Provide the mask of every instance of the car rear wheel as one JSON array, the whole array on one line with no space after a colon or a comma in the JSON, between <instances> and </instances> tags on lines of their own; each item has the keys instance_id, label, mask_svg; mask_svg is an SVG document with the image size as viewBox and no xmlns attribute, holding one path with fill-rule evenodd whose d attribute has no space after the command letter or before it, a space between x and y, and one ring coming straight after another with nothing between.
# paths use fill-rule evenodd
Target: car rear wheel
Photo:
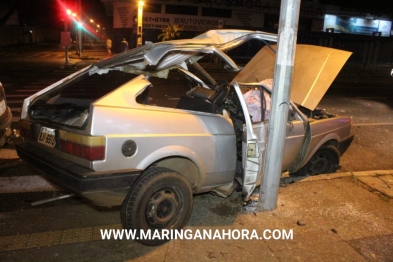
<instances>
[{"instance_id":1,"label":"car rear wheel","mask_svg":"<svg viewBox=\"0 0 393 262\"><path fill-rule=\"evenodd\" d=\"M189 182L181 175L167 168L154 167L148 169L141 179L134 186L129 192L122 205L121 214L121 218L124 229L136 229L136 241L146 245L153 246L163 244L171 239L163 239L161 232L165 229L180 229L184 227L188 221L191 214L193 203L192 191ZM150 239L145 239L141 234L140 230L144 231L144 237L150 231Z\"/></svg>"},{"instance_id":2,"label":"car rear wheel","mask_svg":"<svg viewBox=\"0 0 393 262\"><path fill-rule=\"evenodd\" d=\"M340 156L338 149L332 145L326 145L318 149L316 153L312 157L306 165L299 170L292 174L292 176L301 176L314 175L332 173L338 169Z\"/></svg>"}]
</instances>

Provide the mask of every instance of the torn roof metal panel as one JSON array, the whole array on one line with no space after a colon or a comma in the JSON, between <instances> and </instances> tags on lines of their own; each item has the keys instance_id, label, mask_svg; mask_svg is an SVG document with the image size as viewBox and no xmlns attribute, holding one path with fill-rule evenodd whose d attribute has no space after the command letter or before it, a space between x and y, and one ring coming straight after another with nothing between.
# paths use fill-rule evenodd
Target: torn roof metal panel
<instances>
[{"instance_id":1,"label":"torn roof metal panel","mask_svg":"<svg viewBox=\"0 0 393 262\"><path fill-rule=\"evenodd\" d=\"M252 39L257 39L262 41L277 42L277 35L260 31L238 30L212 30L191 39L186 39L174 40L148 44L113 57L96 64L99 69L109 68L113 68L121 66L126 66L128 71L135 70L142 73L145 70L150 72L170 69L184 63L188 64L196 62L206 54L216 54L233 70L239 70L234 61L228 56L224 52L232 49Z\"/></svg>"}]
</instances>

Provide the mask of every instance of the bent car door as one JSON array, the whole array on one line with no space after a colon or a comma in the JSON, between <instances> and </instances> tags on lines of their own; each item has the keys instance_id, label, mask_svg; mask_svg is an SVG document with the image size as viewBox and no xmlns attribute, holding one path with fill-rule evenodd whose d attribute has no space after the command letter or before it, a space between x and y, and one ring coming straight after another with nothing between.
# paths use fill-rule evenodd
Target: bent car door
<instances>
[{"instance_id":1,"label":"bent car door","mask_svg":"<svg viewBox=\"0 0 393 262\"><path fill-rule=\"evenodd\" d=\"M242 142L242 157L243 177L243 181L242 194L244 199L248 199L252 193L256 186L260 180L261 169L264 158L265 147L266 143L266 124L262 122L256 128L255 124L254 127L245 101L241 89L236 81L233 86L239 99L240 103L244 113L245 123L243 127ZM259 138L255 132L254 132L254 128L258 130Z\"/></svg>"}]
</instances>

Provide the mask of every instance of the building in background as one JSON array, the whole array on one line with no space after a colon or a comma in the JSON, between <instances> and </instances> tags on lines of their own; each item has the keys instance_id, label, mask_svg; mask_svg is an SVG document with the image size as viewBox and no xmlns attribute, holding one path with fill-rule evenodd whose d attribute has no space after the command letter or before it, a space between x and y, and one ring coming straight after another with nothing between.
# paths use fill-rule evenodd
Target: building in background
<instances>
[{"instance_id":1,"label":"building in background","mask_svg":"<svg viewBox=\"0 0 393 262\"><path fill-rule=\"evenodd\" d=\"M371 2L364 0L349 0L342 7L331 3L343 4L339 1L321 0L301 0L297 39L297 43L327 46L354 52L349 61L360 63L364 69L375 68L377 63L393 63L393 44L391 40L393 7L384 9L385 2L377 0L372 4L372 10L367 9ZM169 24L178 24L185 29L181 33L181 38L189 38L211 29L224 28L258 30L277 33L281 0L146 0L144 4L143 27L143 41L158 42L157 36L161 33L161 29ZM119 39L127 37L131 46L136 42L137 10L139 0L101 0L108 16L113 18L113 37ZM254 52L261 47L249 43L247 50L239 51L239 56L246 57L252 57Z\"/></svg>"},{"instance_id":2,"label":"building in background","mask_svg":"<svg viewBox=\"0 0 393 262\"><path fill-rule=\"evenodd\" d=\"M178 24L183 27L185 31L198 33L217 28L223 25L227 28L237 28L255 30L263 30L269 32L277 32L281 0L160 0L146 0L144 6L144 14L143 25L144 29L161 29L169 24ZM380 31L382 36L390 36L391 26L391 17L387 16L378 18L378 22L381 26L374 27L372 16L347 9L344 10L337 6L322 4L317 1L308 1L302 0L301 5L299 23L298 28L299 32L326 31L326 28L335 28L334 33L340 33L369 34ZM134 28L136 23L138 0L127 1L123 0L101 0L105 7L106 14L113 17L113 28L116 29ZM346 31L340 30L345 22L339 21L350 21L353 26ZM333 17L335 17L334 23L331 23Z\"/></svg>"}]
</instances>

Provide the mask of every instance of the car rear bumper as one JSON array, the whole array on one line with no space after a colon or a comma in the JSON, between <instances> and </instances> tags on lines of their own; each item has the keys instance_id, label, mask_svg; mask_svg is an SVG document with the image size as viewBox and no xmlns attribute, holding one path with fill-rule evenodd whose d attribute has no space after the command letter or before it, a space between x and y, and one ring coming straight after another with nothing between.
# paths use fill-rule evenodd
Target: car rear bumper
<instances>
[{"instance_id":1,"label":"car rear bumper","mask_svg":"<svg viewBox=\"0 0 393 262\"><path fill-rule=\"evenodd\" d=\"M116 206L121 205L130 188L135 182L141 171L137 169L121 170L116 170L107 172L97 172L71 162L49 154L42 150L27 143L16 144L17 152L21 159L37 168L43 175L55 184L66 190L70 191L91 201L96 205L101 206Z\"/></svg>"},{"instance_id":2,"label":"car rear bumper","mask_svg":"<svg viewBox=\"0 0 393 262\"><path fill-rule=\"evenodd\" d=\"M344 153L348 148L352 142L354 138L354 135L351 135L349 136L344 139L340 141L338 149L340 154L340 155L344 154Z\"/></svg>"}]
</instances>

